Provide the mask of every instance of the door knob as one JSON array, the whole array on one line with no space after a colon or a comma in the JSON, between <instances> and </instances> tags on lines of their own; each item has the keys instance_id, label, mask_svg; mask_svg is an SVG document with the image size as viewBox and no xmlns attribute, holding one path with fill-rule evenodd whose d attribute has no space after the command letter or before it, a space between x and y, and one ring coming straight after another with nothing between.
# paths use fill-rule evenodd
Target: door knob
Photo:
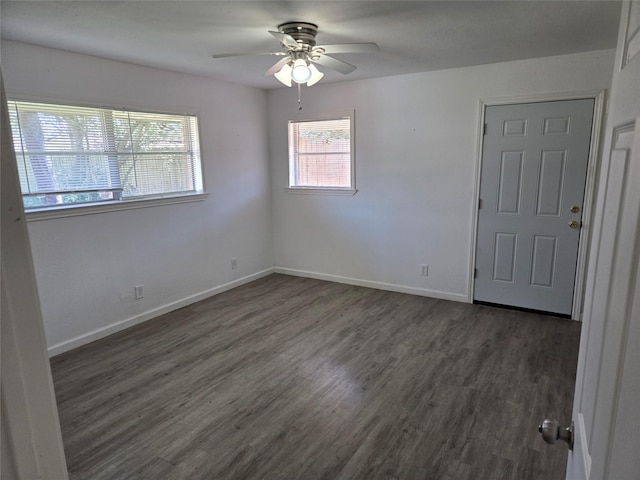
<instances>
[{"instance_id":1,"label":"door knob","mask_svg":"<svg viewBox=\"0 0 640 480\"><path fill-rule=\"evenodd\" d=\"M558 440L563 440L567 442L570 450L573 450L573 428L574 426L573 421L570 426L563 429L556 420L546 419L539 426L538 430L541 434L543 439L546 443L553 444L557 443Z\"/></svg>"},{"instance_id":2,"label":"door knob","mask_svg":"<svg viewBox=\"0 0 640 480\"><path fill-rule=\"evenodd\" d=\"M573 220L569 222L568 221L568 226L573 229L579 228L580 226L580 222Z\"/></svg>"},{"instance_id":3,"label":"door knob","mask_svg":"<svg viewBox=\"0 0 640 480\"><path fill-rule=\"evenodd\" d=\"M571 207L570 210L571 213L579 213L580 209L580 207L575 205Z\"/></svg>"}]
</instances>

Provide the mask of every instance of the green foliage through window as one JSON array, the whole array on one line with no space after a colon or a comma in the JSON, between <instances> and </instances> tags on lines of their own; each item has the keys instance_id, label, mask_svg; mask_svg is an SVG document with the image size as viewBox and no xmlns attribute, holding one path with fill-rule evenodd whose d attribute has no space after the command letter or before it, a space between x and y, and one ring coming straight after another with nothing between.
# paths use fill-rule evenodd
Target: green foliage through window
<instances>
[{"instance_id":1,"label":"green foliage through window","mask_svg":"<svg viewBox=\"0 0 640 480\"><path fill-rule=\"evenodd\" d=\"M196 116L162 114L50 104L10 101L9 106L11 126L25 208L30 209L158 196L195 193L202 192L201 165Z\"/></svg>"}]
</instances>

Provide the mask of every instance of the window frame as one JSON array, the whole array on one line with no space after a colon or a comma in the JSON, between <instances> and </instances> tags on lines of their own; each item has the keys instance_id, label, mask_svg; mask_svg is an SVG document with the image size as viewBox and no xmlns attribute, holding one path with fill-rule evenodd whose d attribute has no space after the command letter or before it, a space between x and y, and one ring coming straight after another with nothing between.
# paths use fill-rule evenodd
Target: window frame
<instances>
[{"instance_id":1,"label":"window frame","mask_svg":"<svg viewBox=\"0 0 640 480\"><path fill-rule=\"evenodd\" d=\"M196 117L199 158L199 188L192 192L172 192L102 201L70 204L54 205L44 207L25 209L26 221L34 221L79 216L176 204L198 202L204 201L210 195L206 189L206 182L202 148L201 135L200 113L191 108L179 108L172 110L167 110L142 106L116 106L106 103L96 102L17 94L13 95L9 94L7 98L7 102L17 102L34 103L74 107L112 110L124 112ZM16 151L12 138L13 151Z\"/></svg>"},{"instance_id":2,"label":"window frame","mask_svg":"<svg viewBox=\"0 0 640 480\"><path fill-rule=\"evenodd\" d=\"M342 195L351 196L357 194L356 181L355 144L355 111L343 112L324 114L315 114L300 116L288 120L287 125L287 186L284 190L289 193L300 194ZM292 123L315 122L338 120L344 119L349 117L350 131L350 175L351 185L348 187L339 187L299 186L291 185L292 165L291 149L290 126Z\"/></svg>"}]
</instances>

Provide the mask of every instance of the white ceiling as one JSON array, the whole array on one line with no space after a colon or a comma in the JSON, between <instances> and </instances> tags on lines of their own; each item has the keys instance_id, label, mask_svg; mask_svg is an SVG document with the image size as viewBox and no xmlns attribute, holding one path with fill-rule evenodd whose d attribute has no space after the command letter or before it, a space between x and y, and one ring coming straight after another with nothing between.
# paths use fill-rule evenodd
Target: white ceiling
<instances>
[{"instance_id":1,"label":"white ceiling","mask_svg":"<svg viewBox=\"0 0 640 480\"><path fill-rule=\"evenodd\" d=\"M171 70L191 73L262 88L276 88L282 86L273 78L263 74L280 57L260 56L213 59L210 54L243 51L279 51L280 43L266 32L283 22L296 20L316 23L319 27L317 44L360 42L376 42L382 51L372 54L343 54L335 56L359 67L347 76L319 67L326 73L322 83L345 80L369 78L587 51L615 48L621 3L614 1L422 1L178 1L1 1L0 8L2 38Z\"/></svg>"}]
</instances>

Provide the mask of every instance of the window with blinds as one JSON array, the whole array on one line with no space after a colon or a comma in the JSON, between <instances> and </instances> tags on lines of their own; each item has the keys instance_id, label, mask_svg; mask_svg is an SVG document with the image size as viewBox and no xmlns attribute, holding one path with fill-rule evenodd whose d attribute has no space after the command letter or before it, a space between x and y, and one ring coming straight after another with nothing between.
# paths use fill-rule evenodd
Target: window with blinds
<instances>
[{"instance_id":1,"label":"window with blinds","mask_svg":"<svg viewBox=\"0 0 640 480\"><path fill-rule=\"evenodd\" d=\"M351 116L339 117L341 118L305 121L289 121L289 187L304 189L339 189L354 190L353 156L351 128Z\"/></svg>"},{"instance_id":2,"label":"window with blinds","mask_svg":"<svg viewBox=\"0 0 640 480\"><path fill-rule=\"evenodd\" d=\"M89 203L122 201L202 192L201 164L197 120L196 116L149 113L132 111L15 101L8 101L13 140L25 209L41 209Z\"/></svg>"}]
</instances>

